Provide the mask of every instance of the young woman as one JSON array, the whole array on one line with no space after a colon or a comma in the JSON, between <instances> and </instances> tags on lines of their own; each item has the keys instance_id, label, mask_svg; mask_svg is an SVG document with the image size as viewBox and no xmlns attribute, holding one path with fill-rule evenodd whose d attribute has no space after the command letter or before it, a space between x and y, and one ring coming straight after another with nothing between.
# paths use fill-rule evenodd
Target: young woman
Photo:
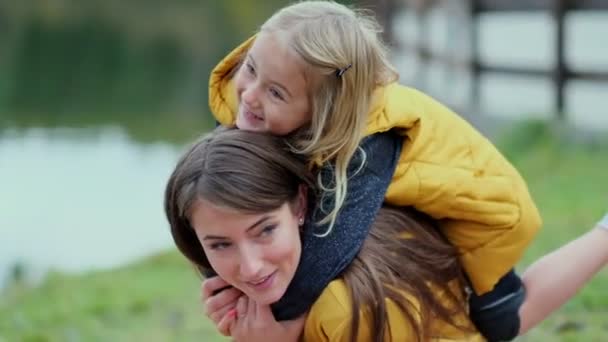
<instances>
[{"instance_id":1,"label":"young woman","mask_svg":"<svg viewBox=\"0 0 608 342\"><path fill-rule=\"evenodd\" d=\"M169 181L166 192L166 209L173 236L180 251L202 270L213 268L221 278L245 294L237 305L237 310L226 314L233 319L232 336L238 340L252 340L250 327L261 327L255 334L263 333L264 340L274 340L271 334L276 332L282 342L287 337L272 317L269 307L284 295L297 269L302 252L301 240L308 203L315 201L314 182L302 159L290 152L283 139L269 135L238 130L219 129L196 143L179 162ZM306 320L303 336L308 341L381 341L426 340L430 337L472 341L482 340L467 316L463 274L458 262L456 249L446 242L425 216L410 209L386 207L380 210L373 227L360 252L339 278L331 282L311 308ZM300 334L300 327L289 335L295 342ZM271 324L258 326L259 322Z\"/></svg>"}]
</instances>

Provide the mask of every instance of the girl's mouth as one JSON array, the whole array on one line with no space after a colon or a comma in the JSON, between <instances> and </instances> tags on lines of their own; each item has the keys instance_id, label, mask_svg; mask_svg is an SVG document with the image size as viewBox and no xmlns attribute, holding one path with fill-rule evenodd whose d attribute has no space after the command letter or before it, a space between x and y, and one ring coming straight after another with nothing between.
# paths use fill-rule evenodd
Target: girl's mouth
<instances>
[{"instance_id":1,"label":"girl's mouth","mask_svg":"<svg viewBox=\"0 0 608 342\"><path fill-rule=\"evenodd\" d=\"M256 122L263 121L263 118L243 108L244 115L247 120L252 122Z\"/></svg>"}]
</instances>

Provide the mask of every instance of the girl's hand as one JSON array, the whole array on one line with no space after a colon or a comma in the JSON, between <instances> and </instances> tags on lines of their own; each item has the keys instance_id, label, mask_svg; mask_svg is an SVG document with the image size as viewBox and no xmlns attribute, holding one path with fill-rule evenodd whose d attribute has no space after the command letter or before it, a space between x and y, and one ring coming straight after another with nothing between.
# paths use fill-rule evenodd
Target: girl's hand
<instances>
[{"instance_id":1,"label":"girl's hand","mask_svg":"<svg viewBox=\"0 0 608 342\"><path fill-rule=\"evenodd\" d=\"M278 322L274 318L269 305L260 305L245 296L241 296L238 300L235 314L230 315L230 332L235 342L244 342L291 341L298 342L303 330L306 316L305 314L295 320Z\"/></svg>"},{"instance_id":2,"label":"girl's hand","mask_svg":"<svg viewBox=\"0 0 608 342\"><path fill-rule=\"evenodd\" d=\"M229 312L232 316L236 314L236 307L238 298L244 294L241 291L233 287L218 276L205 279L202 284L202 299L204 304L206 316L215 324L219 332L225 336L230 336L229 325L232 320L227 315Z\"/></svg>"}]
</instances>

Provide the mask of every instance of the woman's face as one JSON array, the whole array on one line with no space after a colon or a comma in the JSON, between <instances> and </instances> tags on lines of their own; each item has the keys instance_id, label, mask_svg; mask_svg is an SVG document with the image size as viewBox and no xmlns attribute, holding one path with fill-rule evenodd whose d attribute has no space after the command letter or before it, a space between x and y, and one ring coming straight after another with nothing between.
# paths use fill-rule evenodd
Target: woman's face
<instances>
[{"instance_id":1,"label":"woman's face","mask_svg":"<svg viewBox=\"0 0 608 342\"><path fill-rule=\"evenodd\" d=\"M242 291L250 298L261 304L270 304L279 300L284 294L296 271L301 253L301 244L299 231L300 213L287 203L273 211L260 214L246 214L214 205L200 198L193 206L190 221L211 265L221 278Z\"/></svg>"},{"instance_id":2,"label":"woman's face","mask_svg":"<svg viewBox=\"0 0 608 342\"><path fill-rule=\"evenodd\" d=\"M236 124L238 128L253 131L269 132L276 135L286 135L309 123L311 119L311 111L307 89L307 82L304 72L304 61L280 40L276 34L261 32L254 42L235 77L236 90L239 103Z\"/></svg>"}]
</instances>

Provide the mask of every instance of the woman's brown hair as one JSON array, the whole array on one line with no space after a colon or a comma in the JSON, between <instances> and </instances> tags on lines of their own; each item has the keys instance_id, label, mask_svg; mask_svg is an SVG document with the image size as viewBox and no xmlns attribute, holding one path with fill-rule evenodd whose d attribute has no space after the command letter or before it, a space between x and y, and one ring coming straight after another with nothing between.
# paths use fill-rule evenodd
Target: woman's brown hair
<instances>
[{"instance_id":1,"label":"woman's brown hair","mask_svg":"<svg viewBox=\"0 0 608 342\"><path fill-rule=\"evenodd\" d=\"M430 323L436 319L465 331L469 329L455 318L466 314L466 298L462 291L464 287L464 274L458 262L456 249L445 240L434 226L430 218L410 208L401 208L385 205L380 210L361 250L342 276L349 290L352 302L351 333L351 341L357 341L361 312L367 312L370 316L370 331L374 342L384 341L390 330L386 300L390 300L397 305L413 332L412 340L425 341L430 339Z\"/></svg>"},{"instance_id":2,"label":"woman's brown hair","mask_svg":"<svg viewBox=\"0 0 608 342\"><path fill-rule=\"evenodd\" d=\"M294 203L301 185L312 185L313 181L302 157L289 152L289 148L283 138L261 133L219 127L195 142L179 160L168 181L165 192L165 212L169 222L172 236L180 252L185 256L203 273L209 271L211 267L200 243L188 219L192 205L199 199L203 199L215 205L233 209L246 213L262 213L278 209L285 203Z\"/></svg>"}]
</instances>

